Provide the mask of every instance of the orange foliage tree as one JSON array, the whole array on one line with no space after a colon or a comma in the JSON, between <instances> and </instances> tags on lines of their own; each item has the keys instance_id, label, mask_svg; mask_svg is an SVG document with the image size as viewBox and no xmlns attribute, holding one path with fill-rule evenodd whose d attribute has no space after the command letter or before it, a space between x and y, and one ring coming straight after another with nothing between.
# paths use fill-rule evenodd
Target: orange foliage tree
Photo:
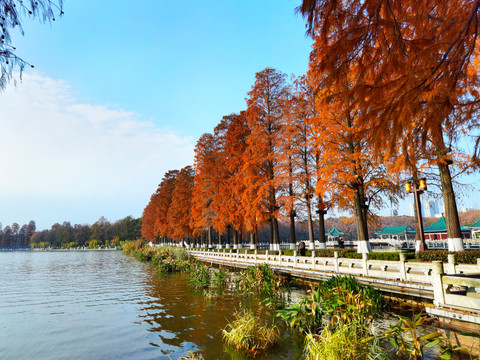
<instances>
[{"instance_id":1,"label":"orange foliage tree","mask_svg":"<svg viewBox=\"0 0 480 360\"><path fill-rule=\"evenodd\" d=\"M246 148L246 142L250 131L247 125L245 111L238 114L234 114L224 117L214 131L216 158L215 177L215 181L217 185L217 190L213 197L213 206L215 210L215 217L213 220L213 226L219 232L227 231L227 241L228 247L230 240L230 233L233 229L233 247L238 249L239 239L239 235L245 227L244 218L244 207L241 200L245 187L243 180L243 174L241 170L243 163L243 154Z\"/></svg>"},{"instance_id":2,"label":"orange foliage tree","mask_svg":"<svg viewBox=\"0 0 480 360\"><path fill-rule=\"evenodd\" d=\"M278 200L279 193L285 189L285 179L281 176L279 164L283 155L279 151L281 138L285 120L285 103L288 98L288 90L284 74L272 68L267 68L257 73L255 83L248 95L247 102L247 120L250 131L247 141L247 148L244 154L244 183L246 187L243 198L245 213L247 219L246 224L249 230L255 231L257 226L268 221L270 225L270 249L279 250L279 237L278 218L281 204Z\"/></svg>"},{"instance_id":3,"label":"orange foliage tree","mask_svg":"<svg viewBox=\"0 0 480 360\"><path fill-rule=\"evenodd\" d=\"M191 225L196 235L206 235L209 248L213 247L212 232L212 225L215 214L215 210L213 206L213 199L217 190L215 175L217 163L216 159L215 140L214 136L210 133L206 133L201 136L196 145L195 150L195 156L194 167L195 169L194 184L192 192Z\"/></svg>"},{"instance_id":4,"label":"orange foliage tree","mask_svg":"<svg viewBox=\"0 0 480 360\"><path fill-rule=\"evenodd\" d=\"M410 153L415 160L422 159L427 166L434 165L438 167L444 199L450 250L462 250L460 226L450 171L452 159L451 147L446 140L454 144L460 135L471 125L478 125L478 91L479 79L474 65L478 55L477 40L480 2L472 0L354 0L346 2L331 0L305 0L298 9L307 19L309 32L315 39L311 56L311 76L316 82L330 88L334 85L338 92L328 95L346 99L359 111L359 122L369 142L375 146L375 156L394 157L403 156L407 161ZM414 175L418 164L406 161L404 167ZM341 87L349 76L352 68L356 69L355 76L349 79L350 85L347 90Z\"/></svg>"},{"instance_id":5,"label":"orange foliage tree","mask_svg":"<svg viewBox=\"0 0 480 360\"><path fill-rule=\"evenodd\" d=\"M172 201L172 196L175 186L176 178L179 172L178 170L169 170L164 176L155 193L152 195L149 203L144 210L142 220L142 227L141 231L142 237L149 239L154 243L158 238L163 237L163 242L166 242L167 238L172 232L167 219L168 211Z\"/></svg>"},{"instance_id":6,"label":"orange foliage tree","mask_svg":"<svg viewBox=\"0 0 480 360\"><path fill-rule=\"evenodd\" d=\"M192 190L194 183L194 169L190 166L186 166L180 170L176 178L175 187L172 194L171 203L168 209L167 216L167 221L169 229L171 229L170 237L174 240L183 242L184 239L190 240L193 235L193 231L190 220L192 197Z\"/></svg>"},{"instance_id":7,"label":"orange foliage tree","mask_svg":"<svg viewBox=\"0 0 480 360\"><path fill-rule=\"evenodd\" d=\"M380 208L383 203L380 195L385 193L389 195L395 194L399 188L395 176L390 176L384 163L377 160L372 151L372 147L367 144L359 123L358 110L352 107L347 98L328 98L329 89L324 88L319 95L330 100L317 103L317 115L312 120L317 130L317 143L322 149L317 185L320 192L329 192L333 201L339 209L352 212L357 220L358 252L370 252L368 228L368 209L372 206ZM344 88L349 86L345 83Z\"/></svg>"},{"instance_id":8,"label":"orange foliage tree","mask_svg":"<svg viewBox=\"0 0 480 360\"><path fill-rule=\"evenodd\" d=\"M297 204L295 213L306 211L307 225L309 237L310 248L314 248L314 232L312 211L314 206L314 193L318 195L317 205L319 208L319 240L321 249L326 247L324 221L323 221L325 206L321 192L315 192L316 186L316 177L319 164L320 154L320 148L316 142L318 135L318 130L313 124L312 119L316 116L315 97L315 93L310 85L306 76L298 77L294 82L294 91L288 105L289 109L287 120L284 132L284 137L289 145L285 150L292 164L295 189L288 204L293 201Z\"/></svg>"}]
</instances>

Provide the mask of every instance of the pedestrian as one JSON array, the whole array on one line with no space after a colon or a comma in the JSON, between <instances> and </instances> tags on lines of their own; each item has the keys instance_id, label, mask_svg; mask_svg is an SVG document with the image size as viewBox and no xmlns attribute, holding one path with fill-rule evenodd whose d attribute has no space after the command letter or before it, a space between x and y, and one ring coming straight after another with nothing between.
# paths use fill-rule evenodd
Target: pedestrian
<instances>
[{"instance_id":1,"label":"pedestrian","mask_svg":"<svg viewBox=\"0 0 480 360\"><path fill-rule=\"evenodd\" d=\"M340 236L337 241L338 241L338 247L343 249L344 247L344 241L342 237Z\"/></svg>"},{"instance_id":2,"label":"pedestrian","mask_svg":"<svg viewBox=\"0 0 480 360\"><path fill-rule=\"evenodd\" d=\"M299 253L300 251L300 256L305 256L305 243L306 242L302 241L300 243L299 241L298 247Z\"/></svg>"}]
</instances>

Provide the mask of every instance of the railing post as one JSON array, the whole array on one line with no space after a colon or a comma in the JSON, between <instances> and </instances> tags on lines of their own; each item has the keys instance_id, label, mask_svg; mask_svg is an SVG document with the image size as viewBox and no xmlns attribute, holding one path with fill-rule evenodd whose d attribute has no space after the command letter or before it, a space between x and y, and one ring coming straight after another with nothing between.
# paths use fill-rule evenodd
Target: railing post
<instances>
[{"instance_id":1,"label":"railing post","mask_svg":"<svg viewBox=\"0 0 480 360\"><path fill-rule=\"evenodd\" d=\"M279 264L281 267L282 259L282 250L279 250Z\"/></svg>"},{"instance_id":2,"label":"railing post","mask_svg":"<svg viewBox=\"0 0 480 360\"><path fill-rule=\"evenodd\" d=\"M432 282L434 294L434 305L438 307L445 303L444 293L443 288L442 277L444 274L443 263L440 261L433 261L432 264L433 265L432 272Z\"/></svg>"},{"instance_id":3,"label":"railing post","mask_svg":"<svg viewBox=\"0 0 480 360\"><path fill-rule=\"evenodd\" d=\"M254 252L254 262L256 265L258 260L257 259L257 249L255 249Z\"/></svg>"},{"instance_id":4,"label":"railing post","mask_svg":"<svg viewBox=\"0 0 480 360\"><path fill-rule=\"evenodd\" d=\"M406 268L405 264L407 259L406 258L406 254L404 253L400 253L399 255L400 259L399 260L400 264L399 268L400 274L400 280L405 281L406 279Z\"/></svg>"},{"instance_id":5,"label":"railing post","mask_svg":"<svg viewBox=\"0 0 480 360\"><path fill-rule=\"evenodd\" d=\"M266 253L266 258L265 263L268 264L268 256L269 250L266 250L265 255Z\"/></svg>"},{"instance_id":6,"label":"railing post","mask_svg":"<svg viewBox=\"0 0 480 360\"><path fill-rule=\"evenodd\" d=\"M448 263L447 274L456 274L456 258L455 254L448 254Z\"/></svg>"},{"instance_id":7,"label":"railing post","mask_svg":"<svg viewBox=\"0 0 480 360\"><path fill-rule=\"evenodd\" d=\"M316 262L315 255L316 255L314 250L312 250L311 252L312 256L311 254L312 258L311 257L312 266L312 270L315 270L316 266Z\"/></svg>"},{"instance_id":8,"label":"railing post","mask_svg":"<svg viewBox=\"0 0 480 360\"><path fill-rule=\"evenodd\" d=\"M337 273L339 273L339 265L338 252L336 251L334 251L334 271Z\"/></svg>"},{"instance_id":9,"label":"railing post","mask_svg":"<svg viewBox=\"0 0 480 360\"><path fill-rule=\"evenodd\" d=\"M362 261L363 269L365 276L368 276L368 253L364 252L363 254L362 252Z\"/></svg>"},{"instance_id":10,"label":"railing post","mask_svg":"<svg viewBox=\"0 0 480 360\"><path fill-rule=\"evenodd\" d=\"M294 254L293 258L294 256L293 263L294 263L293 266L295 269L297 266L297 250L294 250ZM479 260L480 262L480 259L478 259Z\"/></svg>"},{"instance_id":11,"label":"railing post","mask_svg":"<svg viewBox=\"0 0 480 360\"><path fill-rule=\"evenodd\" d=\"M480 258L477 258L477 268L479 272L480 270Z\"/></svg>"}]
</instances>

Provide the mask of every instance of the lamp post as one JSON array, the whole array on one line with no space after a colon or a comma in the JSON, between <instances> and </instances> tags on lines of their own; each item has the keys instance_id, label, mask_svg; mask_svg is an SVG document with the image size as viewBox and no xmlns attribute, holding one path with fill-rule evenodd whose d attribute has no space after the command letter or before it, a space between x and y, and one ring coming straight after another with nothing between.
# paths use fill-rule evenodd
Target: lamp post
<instances>
[{"instance_id":1,"label":"lamp post","mask_svg":"<svg viewBox=\"0 0 480 360\"><path fill-rule=\"evenodd\" d=\"M427 189L426 178L421 178L421 179L409 181L405 183L405 189L407 193L413 193L417 219L417 225L420 238L417 242L416 251L424 251L428 249L426 245L424 236L422 214L421 208L420 195Z\"/></svg>"}]
</instances>

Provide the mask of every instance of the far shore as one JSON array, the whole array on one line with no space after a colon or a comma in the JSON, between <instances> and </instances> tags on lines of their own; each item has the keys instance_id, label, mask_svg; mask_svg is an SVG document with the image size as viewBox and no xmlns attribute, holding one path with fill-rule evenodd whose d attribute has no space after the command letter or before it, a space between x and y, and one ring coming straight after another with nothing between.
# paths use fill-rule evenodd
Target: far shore
<instances>
[{"instance_id":1,"label":"far shore","mask_svg":"<svg viewBox=\"0 0 480 360\"><path fill-rule=\"evenodd\" d=\"M50 249L51 248L43 249L38 248L30 249L0 249L1 252L25 251L30 252L30 251L37 252L61 252L82 251L118 251L122 248L118 247L116 248L93 248L95 249L87 248L80 248L58 249L54 248Z\"/></svg>"}]
</instances>

